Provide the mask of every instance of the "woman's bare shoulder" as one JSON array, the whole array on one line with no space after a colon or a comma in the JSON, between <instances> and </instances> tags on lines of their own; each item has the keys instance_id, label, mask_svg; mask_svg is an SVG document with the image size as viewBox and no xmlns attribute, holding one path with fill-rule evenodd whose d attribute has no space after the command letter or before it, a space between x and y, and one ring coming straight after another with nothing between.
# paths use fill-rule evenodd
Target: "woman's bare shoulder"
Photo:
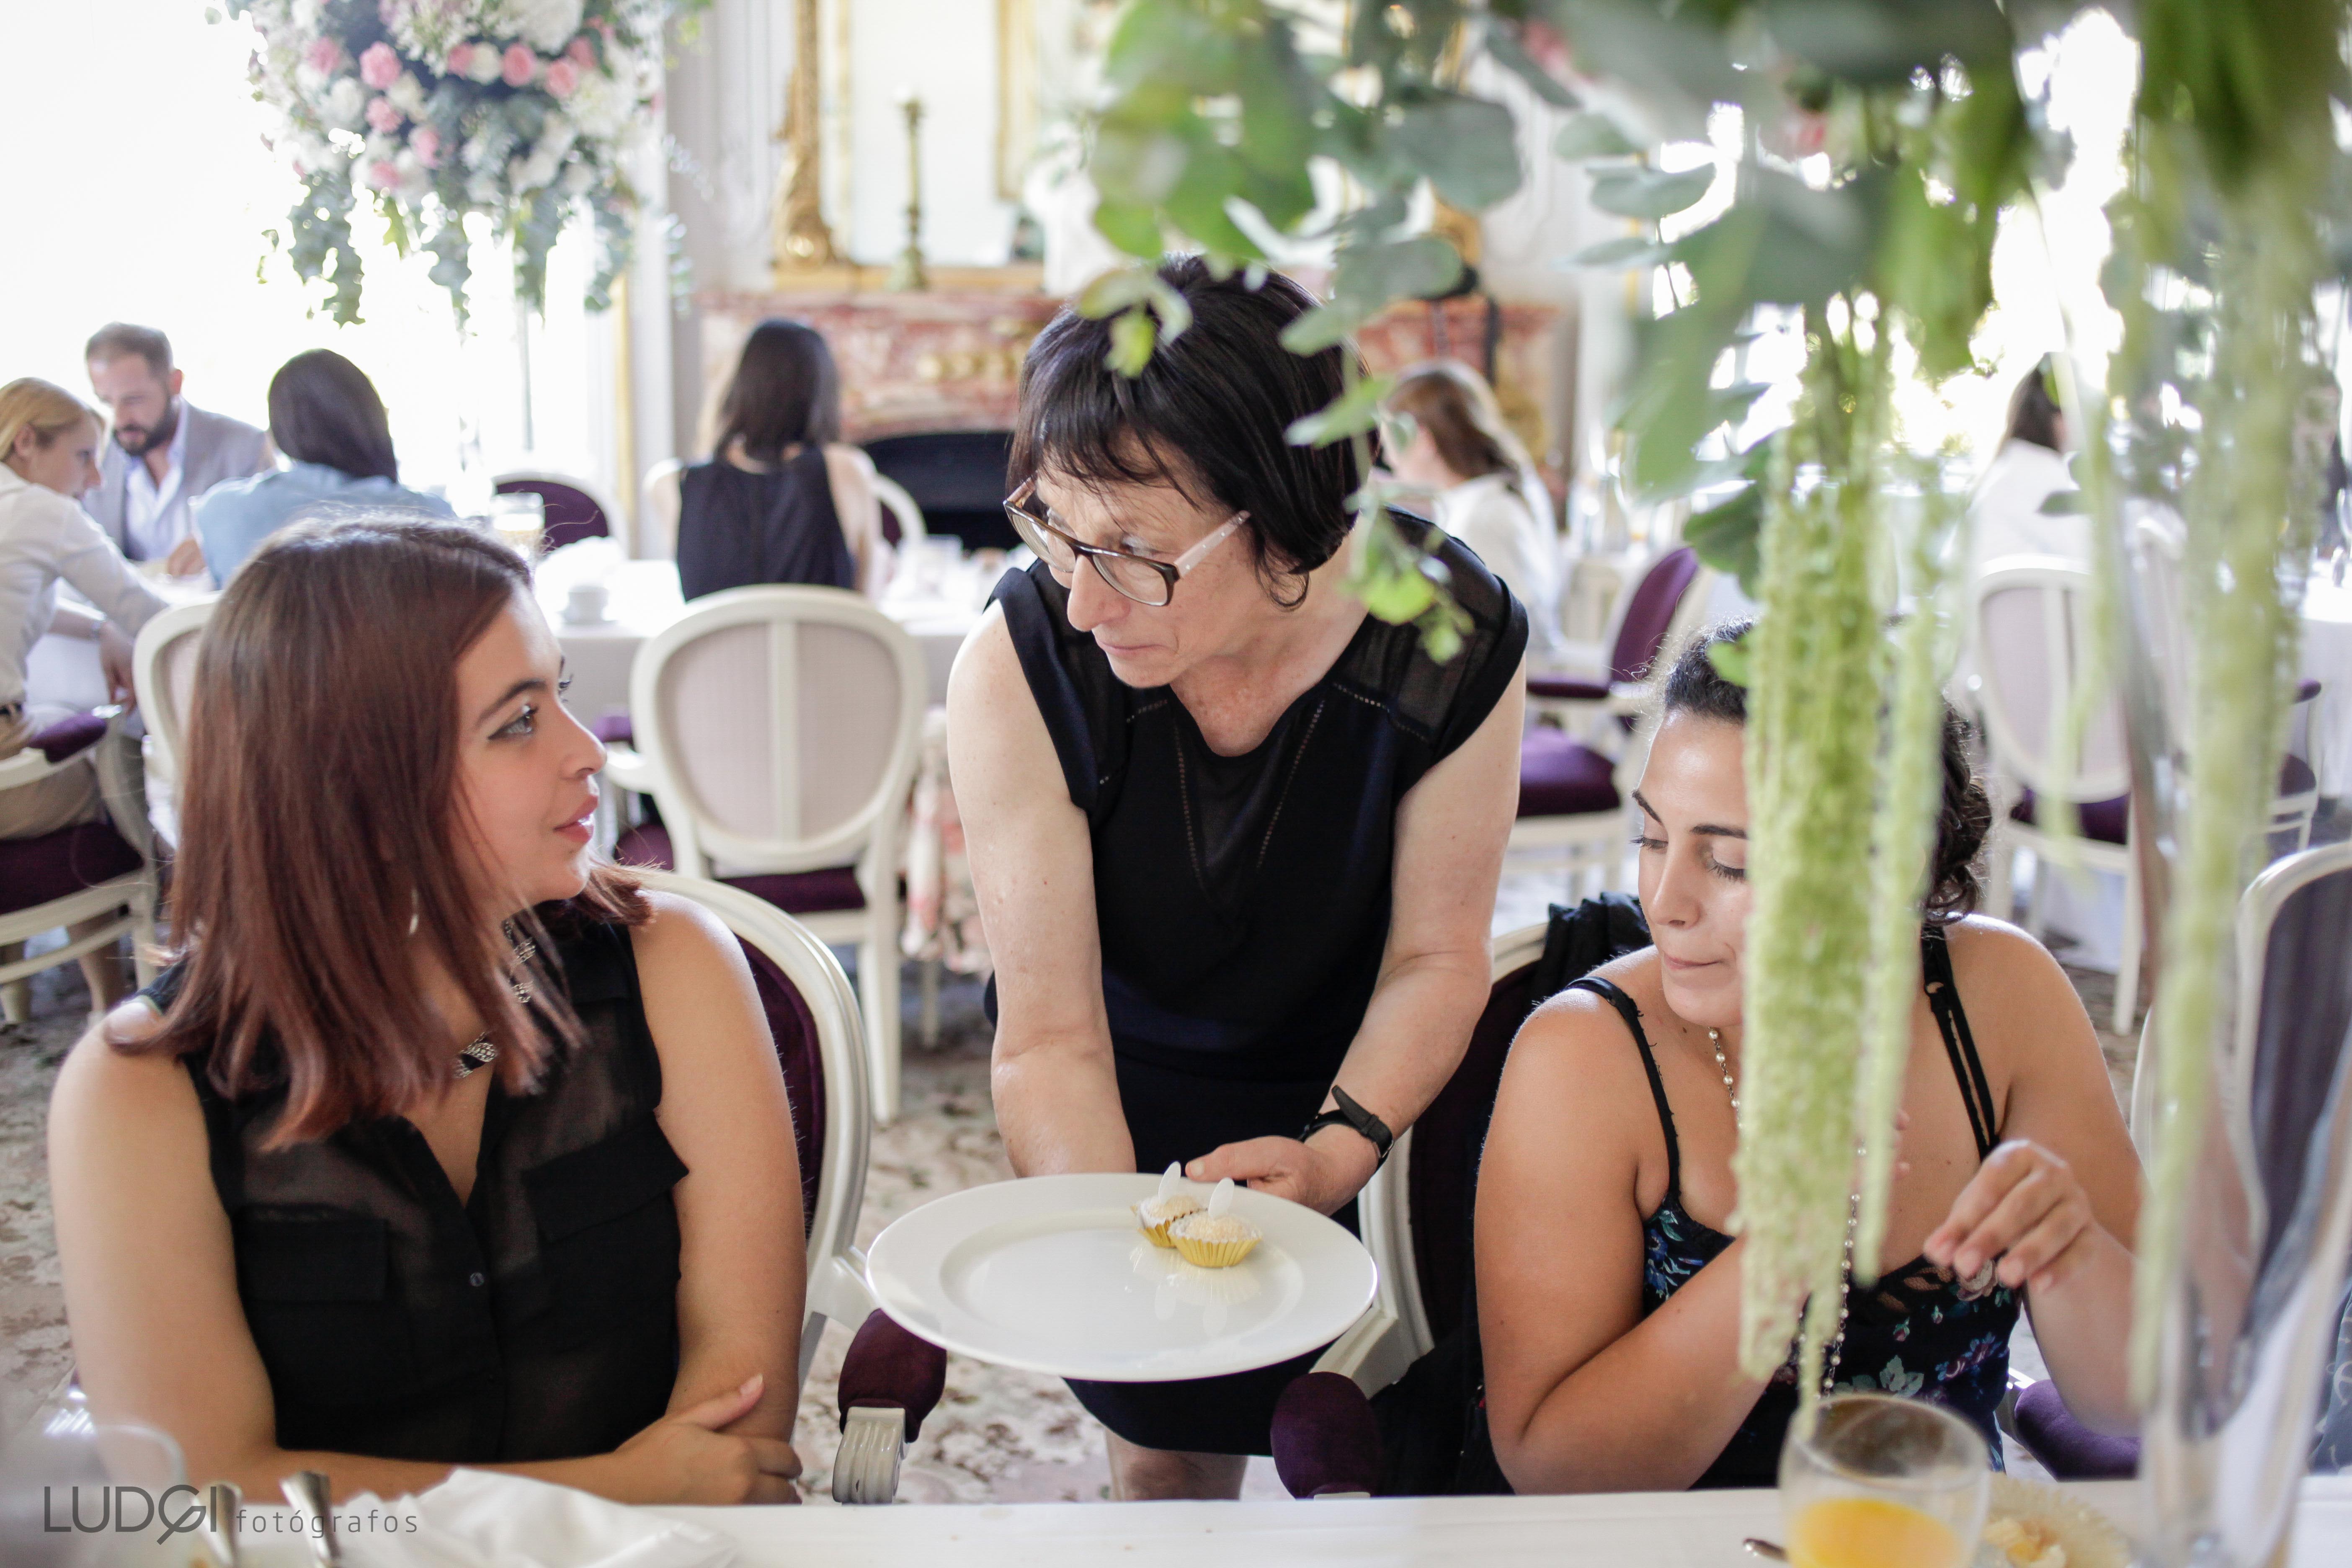
<instances>
[{"instance_id":1,"label":"woman's bare shoulder","mask_svg":"<svg viewBox=\"0 0 2352 1568\"><path fill-rule=\"evenodd\" d=\"M50 1104L49 1126L52 1139L83 1131L104 1131L106 1142L129 1142L123 1137L200 1115L201 1110L182 1058L159 1051L130 1049L152 1038L162 1029L162 1019L150 1003L136 996L121 1004L81 1037L62 1064Z\"/></svg>"},{"instance_id":2,"label":"woman's bare shoulder","mask_svg":"<svg viewBox=\"0 0 2352 1568\"><path fill-rule=\"evenodd\" d=\"M1563 989L1538 1005L1522 1026L1511 1047L1514 1068L1525 1058L1528 1068L1547 1078L1558 1075L1575 1079L1583 1096L1636 1089L1647 1100L1646 1079L1626 1023L1613 1003L1590 988ZM1609 981L1633 1000L1638 1013L1657 1005L1655 949L1644 949L1609 962L1593 971L1593 976Z\"/></svg>"}]
</instances>

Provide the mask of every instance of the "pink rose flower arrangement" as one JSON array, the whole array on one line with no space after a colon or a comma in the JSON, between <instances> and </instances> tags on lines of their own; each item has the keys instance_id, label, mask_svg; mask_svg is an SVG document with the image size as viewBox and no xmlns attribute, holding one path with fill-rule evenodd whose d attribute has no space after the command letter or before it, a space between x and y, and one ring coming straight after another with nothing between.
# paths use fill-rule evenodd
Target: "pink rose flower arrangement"
<instances>
[{"instance_id":1,"label":"pink rose flower arrangement","mask_svg":"<svg viewBox=\"0 0 2352 1568\"><path fill-rule=\"evenodd\" d=\"M359 70L362 80L371 89L380 92L390 87L399 77L403 68L399 56L388 44L379 40L368 47L360 57Z\"/></svg>"},{"instance_id":2,"label":"pink rose flower arrangement","mask_svg":"<svg viewBox=\"0 0 2352 1568\"><path fill-rule=\"evenodd\" d=\"M351 258L356 219L369 209L394 221L432 260L432 275L465 317L470 272L468 229L478 224L514 237L514 287L527 309L544 309L547 253L567 227L593 221L599 258L585 292L590 309L602 310L628 260L636 198L623 173L630 143L642 132L668 22L708 8L711 0L233 0L215 8L260 35L247 68L256 96L279 117L264 139L289 160L305 188L288 216L294 238L281 243L298 275L329 293L324 306L339 322L360 319L362 272L335 259Z\"/></svg>"}]
</instances>

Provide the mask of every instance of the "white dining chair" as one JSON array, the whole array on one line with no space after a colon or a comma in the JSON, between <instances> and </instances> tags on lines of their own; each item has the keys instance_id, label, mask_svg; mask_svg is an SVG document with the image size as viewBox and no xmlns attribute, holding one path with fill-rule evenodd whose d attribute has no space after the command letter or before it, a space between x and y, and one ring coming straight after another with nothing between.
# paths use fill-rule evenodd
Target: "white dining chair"
<instances>
[{"instance_id":1,"label":"white dining chair","mask_svg":"<svg viewBox=\"0 0 2352 1568\"><path fill-rule=\"evenodd\" d=\"M634 873L647 889L691 900L719 918L746 950L793 1102L796 1147L802 1164L807 1258L805 1313L800 1349L800 1373L804 1380L827 1325L839 1322L854 1331L875 1308L856 1233L866 1174L870 1144L867 1070L856 996L836 957L808 927L752 893L709 879L642 868Z\"/></svg>"},{"instance_id":2,"label":"white dining chair","mask_svg":"<svg viewBox=\"0 0 2352 1568\"><path fill-rule=\"evenodd\" d=\"M2046 882L2054 865L2115 875L2123 879L2122 932L2111 1025L2115 1033L2129 1034L2137 1013L2144 938L2137 838L2138 813L2130 798L2130 772L2120 700L2112 689L2100 693L2088 709L2089 720L2071 747L2062 744L2061 726L2072 720L2093 647L2090 574L2070 559L2042 555L2014 555L1986 562L1973 585L1968 633L1991 765L1993 823L1988 884L1990 912L2009 918L2014 853L2022 848L2037 858L2036 890L2024 924L2038 940L2046 931ZM2062 843L2042 817L2053 801L2068 802L2076 811L2080 832Z\"/></svg>"},{"instance_id":3,"label":"white dining chair","mask_svg":"<svg viewBox=\"0 0 2352 1568\"><path fill-rule=\"evenodd\" d=\"M148 740L146 750L151 790L159 783L175 795L184 754L185 717L190 708L201 637L219 601L216 595L172 606L151 618L140 630L133 647L133 678Z\"/></svg>"},{"instance_id":4,"label":"white dining chair","mask_svg":"<svg viewBox=\"0 0 2352 1568\"><path fill-rule=\"evenodd\" d=\"M929 536L922 509L910 493L896 481L877 472L872 476L870 481L877 500L897 522L900 536L894 548L903 552Z\"/></svg>"},{"instance_id":5,"label":"white dining chair","mask_svg":"<svg viewBox=\"0 0 2352 1568\"><path fill-rule=\"evenodd\" d=\"M898 855L928 696L928 673L919 644L861 595L832 588L757 585L707 596L637 651L631 671L635 748L614 747L605 771L614 784L655 797L662 820L622 835L617 858L718 879L774 902L821 939L856 945L874 1116L886 1125L898 1115L900 1044L898 933L903 924Z\"/></svg>"},{"instance_id":6,"label":"white dining chair","mask_svg":"<svg viewBox=\"0 0 2352 1568\"><path fill-rule=\"evenodd\" d=\"M1558 726L1532 722L1523 738L1519 808L1507 847L1512 858L1556 860L1567 868L1570 897L1630 885L1628 802L1646 754L1649 731L1643 719L1660 665L1703 629L1717 575L1684 545L1658 555L1622 599L1611 634L1609 668L1589 677L1533 673L1527 681L1530 715L1558 720Z\"/></svg>"},{"instance_id":7,"label":"white dining chair","mask_svg":"<svg viewBox=\"0 0 2352 1568\"><path fill-rule=\"evenodd\" d=\"M153 837L125 754L131 743L118 710L72 720L74 750L51 757L42 745L44 737L63 740L53 730L0 763L0 793L33 785L69 768L96 766L108 820L79 823L36 837L0 839L0 1016L17 1023L28 1016L26 984L34 974L107 948L128 934L141 985L153 979L158 891ZM26 957L29 941L54 930L110 916L115 917L55 948Z\"/></svg>"}]
</instances>

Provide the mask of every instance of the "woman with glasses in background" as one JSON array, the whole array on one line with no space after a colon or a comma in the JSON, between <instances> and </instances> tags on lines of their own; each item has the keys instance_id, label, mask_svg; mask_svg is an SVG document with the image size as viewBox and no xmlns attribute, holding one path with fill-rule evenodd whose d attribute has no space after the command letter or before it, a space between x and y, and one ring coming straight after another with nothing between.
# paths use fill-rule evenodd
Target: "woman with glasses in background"
<instances>
[{"instance_id":1,"label":"woman with glasses in background","mask_svg":"<svg viewBox=\"0 0 2352 1568\"><path fill-rule=\"evenodd\" d=\"M1517 793L1526 612L1469 552L1447 541L1437 551L1467 623L1459 653L1433 661L1412 627L1383 624L1346 591L1349 498L1365 478L1349 444L1295 447L1285 431L1341 393L1344 348L1294 356L1278 339L1315 301L1287 278L1221 279L1189 258L1161 267L1193 321L1132 380L1106 368L1110 324L1064 310L1034 344L1024 372L1007 509L1038 562L1005 578L956 666L948 697L950 763L992 954L995 1111L1020 1173L1158 1171L1176 1160L1200 1183L1228 1177L1353 1223L1356 1194L1452 1074L1489 992L1487 930ZM1115 1496L1237 1497L1247 1454L1266 1454L1272 1405L1310 1358L1195 1383L1072 1385L1109 1432Z\"/></svg>"}]
</instances>

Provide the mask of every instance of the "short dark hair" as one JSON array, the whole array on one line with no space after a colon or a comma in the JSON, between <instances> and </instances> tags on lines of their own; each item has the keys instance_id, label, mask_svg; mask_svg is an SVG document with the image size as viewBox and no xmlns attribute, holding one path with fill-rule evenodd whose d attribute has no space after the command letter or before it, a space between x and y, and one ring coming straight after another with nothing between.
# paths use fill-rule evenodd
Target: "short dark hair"
<instances>
[{"instance_id":1,"label":"short dark hair","mask_svg":"<svg viewBox=\"0 0 2352 1568\"><path fill-rule=\"evenodd\" d=\"M372 383L353 363L331 350L311 350L290 358L273 376L268 394L270 437L278 450L293 460L324 465L355 478L397 479L397 463L385 410Z\"/></svg>"},{"instance_id":2,"label":"short dark hair","mask_svg":"<svg viewBox=\"0 0 2352 1568\"><path fill-rule=\"evenodd\" d=\"M144 359L159 380L167 377L173 368L172 349L167 336L158 329L114 321L99 329L86 342L84 362L88 363L134 355Z\"/></svg>"},{"instance_id":3,"label":"short dark hair","mask_svg":"<svg viewBox=\"0 0 2352 1568\"><path fill-rule=\"evenodd\" d=\"M821 333L799 321L778 318L762 321L748 336L719 408L712 455L721 457L738 442L746 457L762 462L780 461L788 447L832 444L841 439L840 384L834 360Z\"/></svg>"},{"instance_id":4,"label":"short dark hair","mask_svg":"<svg viewBox=\"0 0 2352 1568\"><path fill-rule=\"evenodd\" d=\"M2042 446L2053 451L2063 450L2058 426L2063 414L2054 392L2054 366L2046 355L2015 389L2010 405L2007 438Z\"/></svg>"},{"instance_id":5,"label":"short dark hair","mask_svg":"<svg viewBox=\"0 0 2352 1568\"><path fill-rule=\"evenodd\" d=\"M1298 356L1281 345L1281 332L1318 303L1303 287L1279 273L1265 274L1255 286L1241 273L1220 278L1197 256L1164 260L1157 275L1192 308L1191 326L1157 348L1141 374L1130 379L1108 367L1111 324L1065 308L1034 341L1024 363L1007 482L1016 487L1045 469L1085 484L1170 483L1190 496L1203 487L1217 508L1250 513L1246 527L1261 573L1280 602L1296 605L1305 593L1284 599L1278 580L1319 567L1339 549L1351 525L1347 501L1365 477L1351 442L1308 448L1287 442L1287 427L1341 395L1345 347Z\"/></svg>"},{"instance_id":6,"label":"short dark hair","mask_svg":"<svg viewBox=\"0 0 2352 1568\"><path fill-rule=\"evenodd\" d=\"M1948 924L1975 910L1983 889L1976 863L1991 826L1991 804L1969 758L1968 728L1948 700L1944 706L1941 742L1942 783L1941 802L1924 913L1929 924ZM1754 626L1751 619L1722 623L1694 638L1669 668L1661 700L1662 715L1682 712L1745 727L1747 718L1746 689L1717 668L1711 650L1743 639Z\"/></svg>"}]
</instances>

